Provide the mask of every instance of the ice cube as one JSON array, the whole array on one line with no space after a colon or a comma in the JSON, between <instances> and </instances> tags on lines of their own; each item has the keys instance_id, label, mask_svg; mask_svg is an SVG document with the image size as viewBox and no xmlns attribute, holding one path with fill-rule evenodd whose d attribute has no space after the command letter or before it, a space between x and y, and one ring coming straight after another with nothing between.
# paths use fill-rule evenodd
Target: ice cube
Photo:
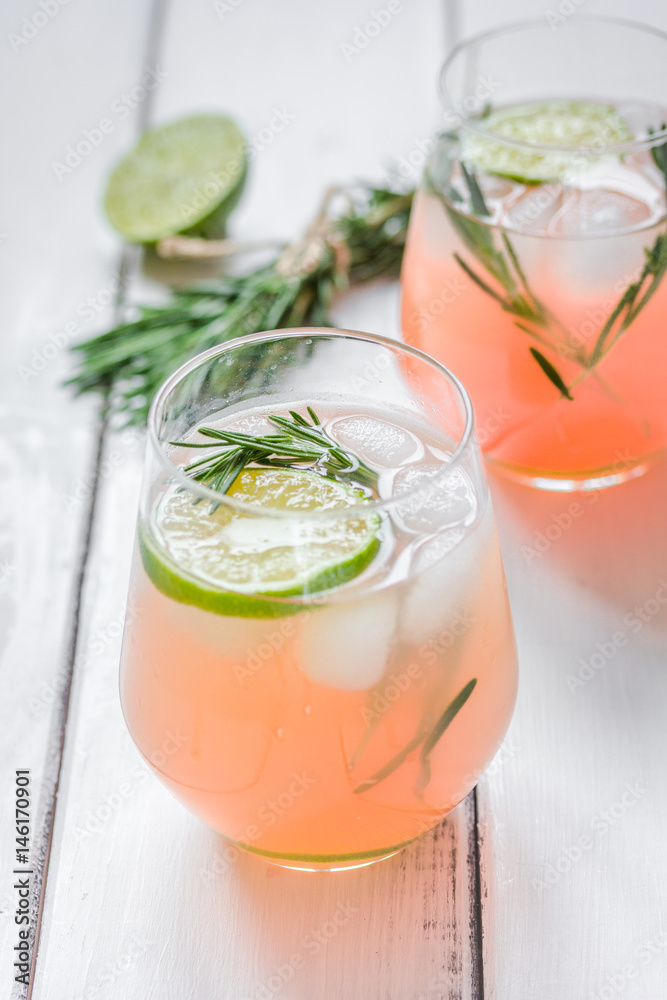
<instances>
[{"instance_id":1,"label":"ice cube","mask_svg":"<svg viewBox=\"0 0 667 1000\"><path fill-rule=\"evenodd\" d=\"M418 439L412 434L400 427L381 419L363 415L357 415L336 420L330 429L332 434L339 443L355 452L364 461L376 467L394 468L412 457L420 446Z\"/></svg>"},{"instance_id":2,"label":"ice cube","mask_svg":"<svg viewBox=\"0 0 667 1000\"><path fill-rule=\"evenodd\" d=\"M282 621L271 618L246 618L217 614L177 602L169 602L169 612L170 624L192 638L198 645L208 647L220 657L221 661L243 664L249 659L253 659L260 651L271 646L272 650L279 648L274 636L281 633ZM284 620L288 622L294 621L291 617Z\"/></svg>"},{"instance_id":3,"label":"ice cube","mask_svg":"<svg viewBox=\"0 0 667 1000\"><path fill-rule=\"evenodd\" d=\"M397 601L394 592L387 591L353 602L342 602L315 609L307 615L302 631L301 666L304 672L312 681L341 690L366 690L380 681L388 664L397 624Z\"/></svg>"},{"instance_id":4,"label":"ice cube","mask_svg":"<svg viewBox=\"0 0 667 1000\"><path fill-rule=\"evenodd\" d=\"M256 436L279 433L279 428L270 422L266 416L260 413L251 413L240 417L220 421L216 426L223 430L230 431Z\"/></svg>"},{"instance_id":5,"label":"ice cube","mask_svg":"<svg viewBox=\"0 0 667 1000\"><path fill-rule=\"evenodd\" d=\"M553 217L559 212L563 204L564 190L561 184L552 183L528 187L521 196L507 204L500 220L501 224L506 228L524 233L535 234L545 233Z\"/></svg>"},{"instance_id":6,"label":"ice cube","mask_svg":"<svg viewBox=\"0 0 667 1000\"><path fill-rule=\"evenodd\" d=\"M504 178L495 175L479 173L477 177L478 182L488 206L490 201L504 201L518 189L516 183Z\"/></svg>"},{"instance_id":7,"label":"ice cube","mask_svg":"<svg viewBox=\"0 0 667 1000\"><path fill-rule=\"evenodd\" d=\"M408 466L398 471L393 482L393 495L398 497L410 492L409 496L392 510L392 515L403 530L418 533L431 533L440 531L449 526L472 522L476 511L476 502L471 483L460 468L447 471L442 465L422 464Z\"/></svg>"},{"instance_id":8,"label":"ice cube","mask_svg":"<svg viewBox=\"0 0 667 1000\"><path fill-rule=\"evenodd\" d=\"M470 608L480 570L481 557L484 547L489 541L493 523L490 508L480 523L471 531L455 529L441 533L421 547L413 561L412 571L414 576L403 597L400 619L400 638L409 644L420 645L437 638L442 648L447 648L471 625Z\"/></svg>"},{"instance_id":9,"label":"ice cube","mask_svg":"<svg viewBox=\"0 0 667 1000\"><path fill-rule=\"evenodd\" d=\"M641 226L651 218L652 210L647 203L620 192L601 188L589 190L572 190L568 192L559 211L551 219L547 228L548 234L558 236L590 236L608 234Z\"/></svg>"}]
</instances>

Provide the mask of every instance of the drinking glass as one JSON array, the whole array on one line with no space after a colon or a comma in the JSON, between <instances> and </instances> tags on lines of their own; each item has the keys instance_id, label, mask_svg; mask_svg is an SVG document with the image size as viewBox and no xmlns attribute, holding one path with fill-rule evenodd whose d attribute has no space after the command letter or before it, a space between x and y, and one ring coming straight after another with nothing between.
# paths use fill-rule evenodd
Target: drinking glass
<instances>
[{"instance_id":1,"label":"drinking glass","mask_svg":"<svg viewBox=\"0 0 667 1000\"><path fill-rule=\"evenodd\" d=\"M439 77L447 127L434 141L413 210L403 268L403 328L406 340L446 363L465 382L475 407L481 445L489 462L507 475L541 488L567 490L604 487L643 473L667 445L667 350L663 334L667 319L667 239L665 222L667 35L636 23L574 14L520 23L473 38L454 49Z\"/></svg>"},{"instance_id":2,"label":"drinking glass","mask_svg":"<svg viewBox=\"0 0 667 1000\"><path fill-rule=\"evenodd\" d=\"M185 364L161 387L150 412L146 461L121 666L121 699L126 722L139 751L165 785L190 811L237 846L283 866L305 869L358 867L391 855L432 827L468 793L497 750L511 719L517 683L516 656L502 564L469 399L456 377L418 350L382 337L347 331L303 329L251 335L209 350ZM291 421L296 412L306 424L314 413L327 434L354 459L347 474L307 464L287 470L247 467L226 495L192 479L183 468L202 454L188 445L211 442L199 429L266 436L274 414Z\"/></svg>"}]
</instances>

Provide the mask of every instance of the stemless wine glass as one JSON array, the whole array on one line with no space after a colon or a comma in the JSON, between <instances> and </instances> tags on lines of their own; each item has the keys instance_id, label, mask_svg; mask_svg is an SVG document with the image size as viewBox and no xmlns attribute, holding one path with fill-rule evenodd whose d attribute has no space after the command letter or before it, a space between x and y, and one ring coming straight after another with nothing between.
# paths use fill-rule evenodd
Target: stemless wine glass
<instances>
[{"instance_id":1,"label":"stemless wine glass","mask_svg":"<svg viewBox=\"0 0 667 1000\"><path fill-rule=\"evenodd\" d=\"M413 212L403 270L403 326L406 340L442 360L465 382L475 406L480 442L488 460L508 475L545 489L599 488L641 474L667 445L665 390L667 359L663 331L667 318L667 232L665 224L665 185L667 174L667 35L639 24L579 14L551 25L545 20L517 24L473 38L454 49L439 78L447 128L436 141Z\"/></svg>"},{"instance_id":2,"label":"stemless wine glass","mask_svg":"<svg viewBox=\"0 0 667 1000\"><path fill-rule=\"evenodd\" d=\"M153 403L121 670L121 700L126 721L137 747L162 781L187 808L233 843L277 864L304 869L357 867L391 855L434 825L466 795L497 750L510 721L516 694L516 656L502 564L468 396L454 375L419 351L378 336L345 331L303 329L252 335L213 349L188 362L165 383ZM226 495L192 478L183 467L210 458L229 433L263 438L277 431L272 414L318 438L324 433L350 466L342 471L307 460L289 468L248 465Z\"/></svg>"}]
</instances>

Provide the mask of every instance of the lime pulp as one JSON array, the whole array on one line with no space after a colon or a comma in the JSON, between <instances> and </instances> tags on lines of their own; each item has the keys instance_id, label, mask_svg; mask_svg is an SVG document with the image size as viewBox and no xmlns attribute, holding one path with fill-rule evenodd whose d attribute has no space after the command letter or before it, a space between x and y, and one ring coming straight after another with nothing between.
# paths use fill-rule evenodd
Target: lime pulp
<instances>
[{"instance_id":1,"label":"lime pulp","mask_svg":"<svg viewBox=\"0 0 667 1000\"><path fill-rule=\"evenodd\" d=\"M304 607L285 598L314 594L342 585L360 574L375 557L380 546L379 533L380 519L374 512L360 513L358 507L365 499L363 492L353 486L332 480L306 470L246 468L239 475L226 495L239 502L253 504L253 513L247 515L221 502L213 511L207 501L196 502L189 491L172 489L159 500L148 528L140 524L139 543L144 569L157 588L172 599L223 615L264 618L296 613ZM331 517L310 516L328 511L337 512L353 506L357 509L349 517L336 513ZM276 511L290 513L290 517L276 516ZM266 517L256 511L266 507Z\"/></svg>"},{"instance_id":2,"label":"lime pulp","mask_svg":"<svg viewBox=\"0 0 667 1000\"><path fill-rule=\"evenodd\" d=\"M633 136L627 124L613 106L598 103L556 100L501 109L491 113L479 122L486 130L509 142L496 141L488 135L483 136L468 131L463 138L462 158L476 170L509 178L526 184L563 182L588 169L604 154L605 148L631 141ZM531 146L579 147L577 149L556 149L552 151L527 148ZM523 147L511 145L511 142L524 143Z\"/></svg>"},{"instance_id":3,"label":"lime pulp","mask_svg":"<svg viewBox=\"0 0 667 1000\"><path fill-rule=\"evenodd\" d=\"M112 226L130 242L151 243L176 233L215 238L223 236L228 216L239 200L245 179L247 162L244 137L234 121L221 115L199 115L182 119L144 134L135 148L115 168L109 180L105 197L105 209Z\"/></svg>"}]
</instances>

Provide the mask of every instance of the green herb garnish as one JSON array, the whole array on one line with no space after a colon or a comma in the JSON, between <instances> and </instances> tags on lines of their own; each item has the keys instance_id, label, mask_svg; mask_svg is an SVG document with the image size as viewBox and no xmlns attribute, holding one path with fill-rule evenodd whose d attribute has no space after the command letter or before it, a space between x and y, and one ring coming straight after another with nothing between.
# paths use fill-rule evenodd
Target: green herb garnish
<instances>
[{"instance_id":1,"label":"green herb garnish","mask_svg":"<svg viewBox=\"0 0 667 1000\"><path fill-rule=\"evenodd\" d=\"M328 478L352 481L377 491L377 475L353 452L345 450L328 434L314 410L308 405L307 411L312 423L295 411L289 410L291 419L276 415L270 415L267 419L279 429L279 433L257 436L209 427L197 428L200 435L214 439L211 443L177 441L169 443L182 447L193 448L219 448L222 443L225 449L184 467L184 472L193 479L222 494L227 493L239 474L249 465L268 468L291 468L307 465L324 471Z\"/></svg>"},{"instance_id":2,"label":"green herb garnish","mask_svg":"<svg viewBox=\"0 0 667 1000\"><path fill-rule=\"evenodd\" d=\"M374 787L389 776L400 767L410 753L422 744L422 749L420 753L420 767L421 771L418 783L418 790L421 794L430 780L430 755L448 727L467 701L476 685L477 681L474 677L463 688L456 697L452 700L430 731L421 726L415 735L401 750L373 775L354 789L355 794L362 793Z\"/></svg>"},{"instance_id":3,"label":"green herb garnish","mask_svg":"<svg viewBox=\"0 0 667 1000\"><path fill-rule=\"evenodd\" d=\"M209 287L176 291L164 307L139 307L139 317L74 346L79 369L69 383L78 394L92 392L110 394L110 409L123 415L128 423L145 423L150 402L163 381L186 360L207 349L237 337L265 330L305 326L330 326L329 309L336 294L350 286L382 276L397 277L400 268L413 195L362 184L351 191L328 191L320 212L303 239L289 246L276 261L242 276L222 278ZM255 380L260 387L266 367L282 363L278 349L273 357L260 348ZM348 207L342 213L334 211L334 197L343 197Z\"/></svg>"},{"instance_id":4,"label":"green herb garnish","mask_svg":"<svg viewBox=\"0 0 667 1000\"><path fill-rule=\"evenodd\" d=\"M570 391L559 372L555 368L543 354L531 346L529 351L549 380L553 383L562 395L564 397L569 400L574 399Z\"/></svg>"},{"instance_id":5,"label":"green herb garnish","mask_svg":"<svg viewBox=\"0 0 667 1000\"><path fill-rule=\"evenodd\" d=\"M560 359L578 364L582 370L569 385L552 361L532 346L529 352L544 374L565 399L573 400L572 390L590 374L596 372L597 367L633 322L657 290L667 270L667 233L659 233L653 246L645 249L645 264L637 280L628 286L602 326L589 352L581 348L573 349L568 340L569 330L546 306L531 289L512 243L506 233L501 230L501 248L496 245L493 232L488 224L461 213L452 203L462 200L454 188L447 189L447 196L426 173L427 191L439 198L450 221L464 245L482 268L483 277L458 252L453 255L460 267L481 290L497 301L502 309L512 315L516 326ZM487 219L491 217L475 173L461 163L462 175L468 189L472 213L480 219ZM651 149L653 160L662 173L667 187L667 142ZM496 282L499 289L489 283L489 278Z\"/></svg>"}]
</instances>

